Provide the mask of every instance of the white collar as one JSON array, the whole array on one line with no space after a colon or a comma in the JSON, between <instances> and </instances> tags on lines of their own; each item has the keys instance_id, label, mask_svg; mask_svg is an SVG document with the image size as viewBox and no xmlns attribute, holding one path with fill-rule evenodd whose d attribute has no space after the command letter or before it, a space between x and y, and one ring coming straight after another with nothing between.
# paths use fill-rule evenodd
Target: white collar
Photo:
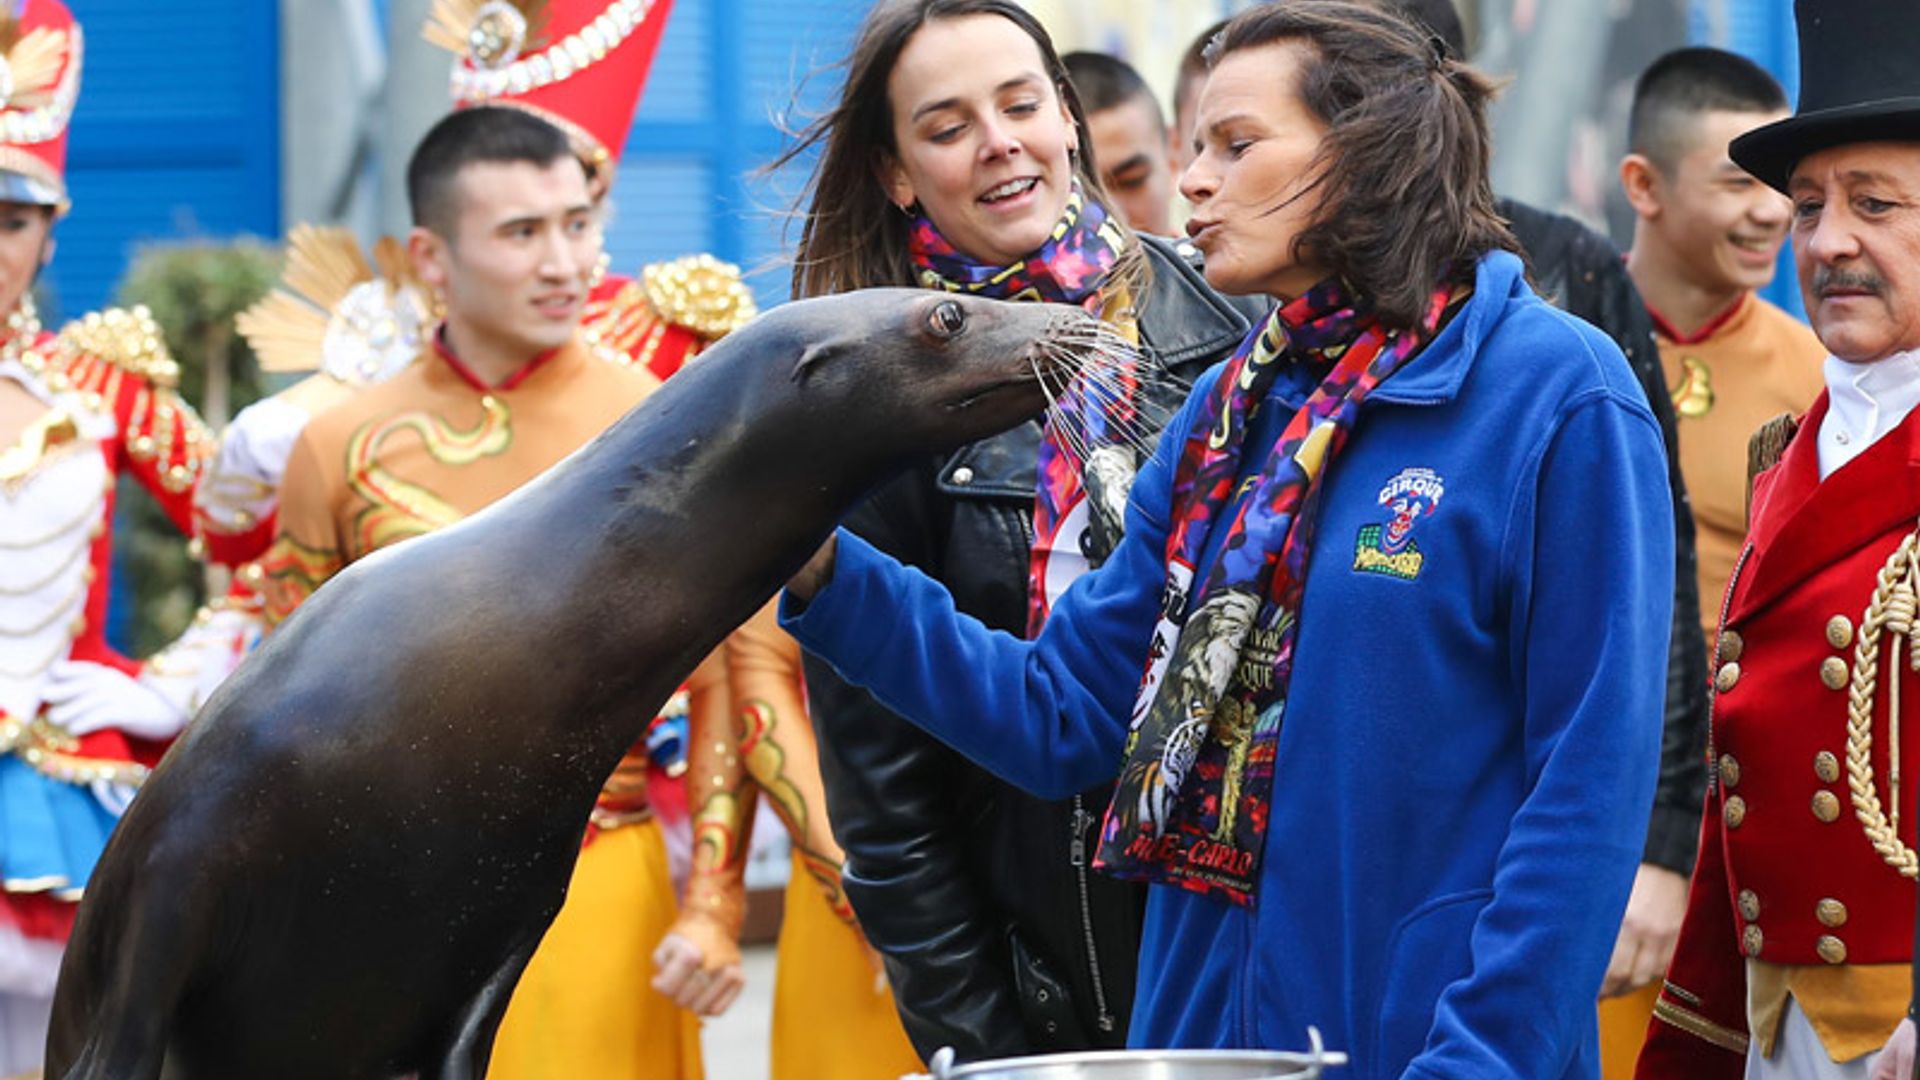
<instances>
[{"instance_id":1,"label":"white collar","mask_svg":"<svg viewBox=\"0 0 1920 1080\"><path fill-rule=\"evenodd\" d=\"M1829 396L1829 410L1821 426L1817 443L1821 478L1825 479L1900 424L1920 402L1920 349L1896 354L1869 363L1851 363L1829 355L1823 368Z\"/></svg>"}]
</instances>

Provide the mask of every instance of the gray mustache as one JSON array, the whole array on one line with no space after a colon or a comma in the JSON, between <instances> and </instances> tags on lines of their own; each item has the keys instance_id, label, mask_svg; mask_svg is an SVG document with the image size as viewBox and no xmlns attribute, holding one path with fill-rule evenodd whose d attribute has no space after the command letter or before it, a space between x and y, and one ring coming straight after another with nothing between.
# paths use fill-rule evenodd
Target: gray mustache
<instances>
[{"instance_id":1,"label":"gray mustache","mask_svg":"<svg viewBox=\"0 0 1920 1080\"><path fill-rule=\"evenodd\" d=\"M1884 289L1884 282L1878 275L1869 272L1839 268L1822 267L1815 268L1814 291L1820 294L1832 288L1863 289L1879 295Z\"/></svg>"}]
</instances>

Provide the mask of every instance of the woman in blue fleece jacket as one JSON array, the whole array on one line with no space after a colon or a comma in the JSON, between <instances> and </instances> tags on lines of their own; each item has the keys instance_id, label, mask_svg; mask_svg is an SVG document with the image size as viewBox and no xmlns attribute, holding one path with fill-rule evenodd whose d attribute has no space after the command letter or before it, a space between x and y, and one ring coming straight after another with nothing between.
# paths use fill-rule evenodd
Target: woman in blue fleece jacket
<instances>
[{"instance_id":1,"label":"woman in blue fleece jacket","mask_svg":"<svg viewBox=\"0 0 1920 1080\"><path fill-rule=\"evenodd\" d=\"M1200 106L1200 157L1182 180L1211 285L1280 302L1234 357L1202 379L1133 485L1124 538L1107 563L1068 590L1037 640L1026 643L958 615L942 587L843 533L790 587L785 622L805 646L973 760L1044 797L1073 792L1119 774L1096 865L1153 883L1130 1040L1139 1046L1300 1048L1310 1023L1353 1056L1353 1076L1540 1080L1598 1076L1594 1002L1638 861L1656 775L1672 570L1670 504L1660 434L1628 367L1607 337L1536 299L1493 207L1487 175L1486 82L1392 16L1328 0L1292 0L1242 14L1221 35Z\"/></svg>"}]
</instances>

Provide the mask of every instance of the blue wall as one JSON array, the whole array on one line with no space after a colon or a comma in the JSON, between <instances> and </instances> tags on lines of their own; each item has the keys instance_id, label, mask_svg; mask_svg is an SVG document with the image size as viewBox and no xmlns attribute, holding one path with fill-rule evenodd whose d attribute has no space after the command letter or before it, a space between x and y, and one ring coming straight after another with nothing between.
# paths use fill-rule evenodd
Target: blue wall
<instances>
[{"instance_id":1,"label":"blue wall","mask_svg":"<svg viewBox=\"0 0 1920 1080\"><path fill-rule=\"evenodd\" d=\"M107 303L136 245L145 240L232 236L243 232L273 237L279 233L278 5L270 0L186 0L169 4L146 0L68 0L86 35L82 92L71 127L67 178L74 209L58 228L58 253L47 282L53 317L76 315Z\"/></svg>"}]
</instances>

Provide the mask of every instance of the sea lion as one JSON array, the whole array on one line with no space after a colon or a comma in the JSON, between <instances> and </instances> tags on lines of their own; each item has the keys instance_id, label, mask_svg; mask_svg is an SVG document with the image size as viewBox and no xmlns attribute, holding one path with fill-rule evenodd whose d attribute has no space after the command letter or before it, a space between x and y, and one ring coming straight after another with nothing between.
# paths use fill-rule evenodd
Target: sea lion
<instances>
[{"instance_id":1,"label":"sea lion","mask_svg":"<svg viewBox=\"0 0 1920 1080\"><path fill-rule=\"evenodd\" d=\"M1093 338L1081 311L893 288L785 305L731 335L591 443L516 494L453 528L378 552L331 580L239 668L156 769L110 841L82 903L55 997L46 1076L60 1080L247 1078L480 1078L511 989L562 901L597 791L646 723L698 662L797 570L859 496L907 461L1004 430L1042 410L1046 366Z\"/></svg>"}]
</instances>

